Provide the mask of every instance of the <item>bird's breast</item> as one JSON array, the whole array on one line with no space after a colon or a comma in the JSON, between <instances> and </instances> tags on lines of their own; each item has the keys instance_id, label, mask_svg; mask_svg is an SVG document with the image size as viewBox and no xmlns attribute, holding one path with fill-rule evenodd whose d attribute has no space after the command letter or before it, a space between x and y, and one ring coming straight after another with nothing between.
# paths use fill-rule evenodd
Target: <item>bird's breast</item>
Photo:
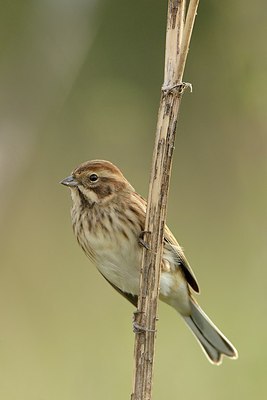
<instances>
[{"instance_id":1,"label":"bird's breast","mask_svg":"<svg viewBox=\"0 0 267 400\"><path fill-rule=\"evenodd\" d=\"M72 212L73 227L74 232L80 245L89 258L94 262L102 274L112 283L118 287L123 291L133 294L138 294L139 286L139 274L141 262L141 248L138 242L139 232L130 225L129 225L112 213L108 215L99 213L80 213L76 210Z\"/></svg>"}]
</instances>

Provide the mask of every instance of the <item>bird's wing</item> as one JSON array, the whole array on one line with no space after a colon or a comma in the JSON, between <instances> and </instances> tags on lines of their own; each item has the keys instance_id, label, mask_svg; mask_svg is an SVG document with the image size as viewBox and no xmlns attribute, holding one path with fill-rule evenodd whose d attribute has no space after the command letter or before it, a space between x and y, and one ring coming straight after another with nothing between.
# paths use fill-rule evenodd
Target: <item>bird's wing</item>
<instances>
[{"instance_id":1,"label":"bird's wing","mask_svg":"<svg viewBox=\"0 0 267 400\"><path fill-rule=\"evenodd\" d=\"M182 249L176 240L174 236L170 230L167 226L165 226L164 239L164 247L171 250L175 258L176 264L180 266L183 272L188 283L195 292L197 293L201 292L196 278L193 271L190 266L184 254ZM145 199L136 192L134 194L138 199L143 206L142 225L144 225L146 206L147 208L147 203Z\"/></svg>"},{"instance_id":2,"label":"bird's wing","mask_svg":"<svg viewBox=\"0 0 267 400\"><path fill-rule=\"evenodd\" d=\"M125 292L124 292L119 288L111 282L99 271L101 274L110 285L119 293L124 297L131 303L136 307L137 307L138 301L138 297L137 295L133 295L129 293Z\"/></svg>"},{"instance_id":3,"label":"bird's wing","mask_svg":"<svg viewBox=\"0 0 267 400\"><path fill-rule=\"evenodd\" d=\"M164 246L167 250L169 248L173 253L176 259L177 265L179 265L183 271L186 279L188 283L195 292L197 293L201 292L196 278L194 273L189 264L189 263L186 258L181 247L178 243L173 235L167 226L165 228L164 242Z\"/></svg>"}]
</instances>

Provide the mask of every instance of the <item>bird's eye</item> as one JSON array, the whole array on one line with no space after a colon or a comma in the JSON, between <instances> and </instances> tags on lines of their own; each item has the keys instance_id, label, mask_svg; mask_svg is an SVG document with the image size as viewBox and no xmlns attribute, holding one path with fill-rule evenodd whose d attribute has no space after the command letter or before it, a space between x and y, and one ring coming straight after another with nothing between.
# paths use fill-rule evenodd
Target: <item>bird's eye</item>
<instances>
[{"instance_id":1,"label":"bird's eye","mask_svg":"<svg viewBox=\"0 0 267 400\"><path fill-rule=\"evenodd\" d=\"M89 177L90 181L92 182L96 182L98 179L98 175L96 174L91 174Z\"/></svg>"}]
</instances>

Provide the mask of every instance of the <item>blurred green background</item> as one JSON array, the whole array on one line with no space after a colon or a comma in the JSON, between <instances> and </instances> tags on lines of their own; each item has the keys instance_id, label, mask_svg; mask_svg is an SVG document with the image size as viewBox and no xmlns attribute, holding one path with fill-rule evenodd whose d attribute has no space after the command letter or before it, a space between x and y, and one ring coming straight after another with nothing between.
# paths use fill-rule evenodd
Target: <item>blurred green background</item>
<instances>
[{"instance_id":1,"label":"blurred green background","mask_svg":"<svg viewBox=\"0 0 267 400\"><path fill-rule=\"evenodd\" d=\"M132 307L105 282L79 248L72 233L69 211L71 202L68 190L57 183L81 162L96 157L115 162L139 192L146 196L163 69L166 13L166 1L80 0L14 0L1 3L0 24L0 164L1 168L0 193L1 250L0 289L0 398L4 400L78 400L128 399L131 391L133 359ZM169 225L183 246L203 289L199 301L207 313L237 347L240 357L236 362L227 360L218 368L210 365L181 319L167 306L160 304L153 399L238 399L264 398L265 391L267 346L266 341L267 316L266 283L267 276L266 219L267 188L266 86L266 2L257 0L253 4L239 0L219 2L201 1L184 80L193 83L193 93L184 95L180 117L174 161L168 213Z\"/></svg>"}]
</instances>

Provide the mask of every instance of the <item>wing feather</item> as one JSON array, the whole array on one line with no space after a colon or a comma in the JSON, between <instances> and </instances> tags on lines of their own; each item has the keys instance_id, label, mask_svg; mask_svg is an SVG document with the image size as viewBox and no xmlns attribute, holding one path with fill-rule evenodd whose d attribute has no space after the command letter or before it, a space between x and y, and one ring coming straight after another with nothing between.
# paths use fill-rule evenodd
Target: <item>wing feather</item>
<instances>
[{"instance_id":1,"label":"wing feather","mask_svg":"<svg viewBox=\"0 0 267 400\"><path fill-rule=\"evenodd\" d=\"M110 285L119 293L125 298L132 304L136 307L137 307L138 301L138 296L136 295L131 294L123 291L111 282L99 271L101 274Z\"/></svg>"},{"instance_id":2,"label":"wing feather","mask_svg":"<svg viewBox=\"0 0 267 400\"><path fill-rule=\"evenodd\" d=\"M197 280L193 271L190 265L185 256L181 247L178 243L173 235L167 226L165 227L165 231L164 244L165 248L170 248L176 258L177 263L182 269L184 273L186 279L188 283L195 292L199 294L200 290Z\"/></svg>"},{"instance_id":3,"label":"wing feather","mask_svg":"<svg viewBox=\"0 0 267 400\"><path fill-rule=\"evenodd\" d=\"M176 259L177 265L179 265L183 272L188 283L195 292L199 294L200 290L197 280L193 271L190 265L185 256L181 247L170 230L167 226L165 226L164 239L164 245L166 249L169 247L173 254ZM143 212L142 221L141 221L144 226L145 214L147 205L147 201L141 196L138 193L134 192L133 195L138 198L138 199L143 206L143 210L139 210L139 212Z\"/></svg>"}]
</instances>

